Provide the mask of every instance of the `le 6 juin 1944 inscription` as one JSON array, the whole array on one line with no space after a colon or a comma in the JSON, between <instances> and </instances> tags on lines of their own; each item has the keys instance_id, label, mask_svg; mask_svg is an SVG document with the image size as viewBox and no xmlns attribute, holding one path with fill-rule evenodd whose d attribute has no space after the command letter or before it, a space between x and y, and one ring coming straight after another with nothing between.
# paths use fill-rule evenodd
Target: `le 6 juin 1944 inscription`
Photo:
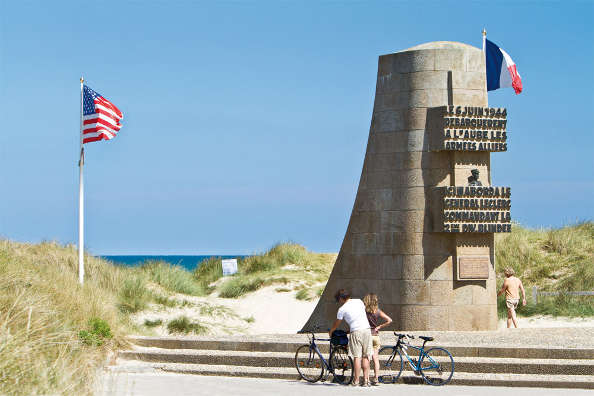
<instances>
[{"instance_id":1,"label":"le 6 juin 1944 inscription","mask_svg":"<svg viewBox=\"0 0 594 396\"><path fill-rule=\"evenodd\" d=\"M496 108L469 106L449 106L444 107L443 118L443 138L442 149L446 150L465 151L507 151L507 133L506 129L507 125L507 110L504 108Z\"/></svg>"}]
</instances>

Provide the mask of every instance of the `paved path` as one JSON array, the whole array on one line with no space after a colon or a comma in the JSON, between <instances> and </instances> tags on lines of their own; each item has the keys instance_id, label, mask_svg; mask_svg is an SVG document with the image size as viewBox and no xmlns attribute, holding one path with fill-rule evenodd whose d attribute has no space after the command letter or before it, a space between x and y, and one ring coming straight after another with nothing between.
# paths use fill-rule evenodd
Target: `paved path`
<instances>
[{"instance_id":1,"label":"paved path","mask_svg":"<svg viewBox=\"0 0 594 396\"><path fill-rule=\"evenodd\" d=\"M164 396L168 395L183 396L216 396L220 395L249 396L281 395L286 396L334 396L370 394L377 396L390 396L411 394L449 396L499 396L503 393L519 396L581 396L592 395L593 391L566 389L479 387L455 386L433 387L425 385L382 385L378 387L366 388L349 387L333 384L320 383L312 384L301 381L277 380L229 377L216 377L162 373L106 373L100 386L99 396Z\"/></svg>"}]
</instances>

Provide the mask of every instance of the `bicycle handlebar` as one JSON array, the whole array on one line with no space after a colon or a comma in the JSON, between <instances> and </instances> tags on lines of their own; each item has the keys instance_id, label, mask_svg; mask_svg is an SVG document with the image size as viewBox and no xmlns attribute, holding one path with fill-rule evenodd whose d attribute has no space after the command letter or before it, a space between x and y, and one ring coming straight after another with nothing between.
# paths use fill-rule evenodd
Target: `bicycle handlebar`
<instances>
[{"instance_id":1,"label":"bicycle handlebar","mask_svg":"<svg viewBox=\"0 0 594 396\"><path fill-rule=\"evenodd\" d=\"M318 332L323 328L319 326L318 326L308 330L300 330L296 333L299 334L311 334L314 338L315 340L315 334L318 330ZM326 331L327 332L331 329L327 328Z\"/></svg>"},{"instance_id":2,"label":"bicycle handlebar","mask_svg":"<svg viewBox=\"0 0 594 396\"><path fill-rule=\"evenodd\" d=\"M395 331L393 332L395 336L396 336L400 339L406 337L411 338L409 339L414 339L415 337L414 335L406 334L396 333Z\"/></svg>"}]
</instances>

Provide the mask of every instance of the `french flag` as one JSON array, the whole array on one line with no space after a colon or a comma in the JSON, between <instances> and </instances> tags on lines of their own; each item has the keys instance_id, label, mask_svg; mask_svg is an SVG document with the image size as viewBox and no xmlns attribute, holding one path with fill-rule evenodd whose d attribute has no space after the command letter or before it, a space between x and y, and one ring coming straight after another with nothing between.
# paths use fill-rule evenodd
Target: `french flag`
<instances>
[{"instance_id":1,"label":"french flag","mask_svg":"<svg viewBox=\"0 0 594 396\"><path fill-rule=\"evenodd\" d=\"M515 64L509 55L502 49L494 43L486 39L485 40L486 65L487 83L487 91L490 91L506 87L513 87L516 94L522 93L522 81Z\"/></svg>"}]
</instances>

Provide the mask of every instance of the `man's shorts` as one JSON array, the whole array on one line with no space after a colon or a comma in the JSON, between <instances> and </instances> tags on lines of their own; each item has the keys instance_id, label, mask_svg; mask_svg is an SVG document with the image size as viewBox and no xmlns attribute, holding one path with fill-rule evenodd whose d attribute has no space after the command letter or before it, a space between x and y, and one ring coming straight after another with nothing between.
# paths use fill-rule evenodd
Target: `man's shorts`
<instances>
[{"instance_id":1,"label":"man's shorts","mask_svg":"<svg viewBox=\"0 0 594 396\"><path fill-rule=\"evenodd\" d=\"M372 345L373 349L376 349L380 347L381 345L380 339L379 335L372 335Z\"/></svg>"},{"instance_id":2,"label":"man's shorts","mask_svg":"<svg viewBox=\"0 0 594 396\"><path fill-rule=\"evenodd\" d=\"M349 346L348 344L349 353L353 358L370 357L372 356L373 352L371 333L370 329L362 329L350 333L349 336Z\"/></svg>"},{"instance_id":3,"label":"man's shorts","mask_svg":"<svg viewBox=\"0 0 594 396\"><path fill-rule=\"evenodd\" d=\"M517 309L519 301L519 299L506 299L506 305L508 309Z\"/></svg>"}]
</instances>

